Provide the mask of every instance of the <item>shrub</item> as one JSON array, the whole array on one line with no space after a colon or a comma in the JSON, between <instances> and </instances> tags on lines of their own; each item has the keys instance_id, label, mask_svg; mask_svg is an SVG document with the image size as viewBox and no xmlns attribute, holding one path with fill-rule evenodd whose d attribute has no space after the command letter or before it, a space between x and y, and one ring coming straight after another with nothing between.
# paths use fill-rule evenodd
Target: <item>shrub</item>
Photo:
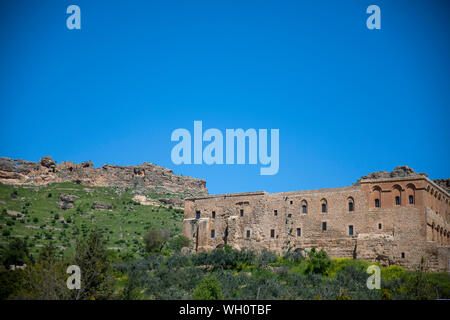
<instances>
[{"instance_id":1,"label":"shrub","mask_svg":"<svg viewBox=\"0 0 450 320\"><path fill-rule=\"evenodd\" d=\"M221 286L218 280L214 276L209 276L201 281L194 289L193 298L196 300L223 300L223 295L221 290Z\"/></svg>"},{"instance_id":2,"label":"shrub","mask_svg":"<svg viewBox=\"0 0 450 320\"><path fill-rule=\"evenodd\" d=\"M318 253L314 247L308 252L307 266L306 264L305 274L306 273L312 273L325 274L325 273L331 264L330 260L326 252L322 249L321 249Z\"/></svg>"},{"instance_id":3,"label":"shrub","mask_svg":"<svg viewBox=\"0 0 450 320\"><path fill-rule=\"evenodd\" d=\"M161 252L165 244L169 238L169 233L167 229L161 230L152 229L144 236L145 250L150 253L153 252Z\"/></svg>"}]
</instances>

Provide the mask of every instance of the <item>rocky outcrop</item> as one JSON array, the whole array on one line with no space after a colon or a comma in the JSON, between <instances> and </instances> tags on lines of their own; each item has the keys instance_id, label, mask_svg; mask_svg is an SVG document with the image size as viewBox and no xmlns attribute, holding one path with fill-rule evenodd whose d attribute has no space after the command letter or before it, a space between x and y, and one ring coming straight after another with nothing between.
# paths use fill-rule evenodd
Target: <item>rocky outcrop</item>
<instances>
[{"instance_id":1,"label":"rocky outcrop","mask_svg":"<svg viewBox=\"0 0 450 320\"><path fill-rule=\"evenodd\" d=\"M161 198L157 200L166 205L177 207L182 207L184 205L184 201L180 200L181 199L171 198Z\"/></svg>"},{"instance_id":2,"label":"rocky outcrop","mask_svg":"<svg viewBox=\"0 0 450 320\"><path fill-rule=\"evenodd\" d=\"M114 207L110 204L105 203L98 201L94 201L92 207L95 210L108 210L113 208Z\"/></svg>"},{"instance_id":3,"label":"rocky outcrop","mask_svg":"<svg viewBox=\"0 0 450 320\"><path fill-rule=\"evenodd\" d=\"M76 196L77 195L65 194L63 193L59 195L60 200L61 200L58 205L59 208L63 210L68 210L73 208L74 206L74 201L80 197Z\"/></svg>"},{"instance_id":4,"label":"rocky outcrop","mask_svg":"<svg viewBox=\"0 0 450 320\"><path fill-rule=\"evenodd\" d=\"M361 180L374 179L380 179L404 177L412 177L427 176L427 174L425 173L416 173L413 169L408 167L409 166L399 166L394 168L395 169L391 172L381 171L374 172L367 175L361 177L358 181L359 183Z\"/></svg>"},{"instance_id":5,"label":"rocky outcrop","mask_svg":"<svg viewBox=\"0 0 450 320\"><path fill-rule=\"evenodd\" d=\"M66 161L58 164L49 156L45 156L38 162L27 161L20 159L13 159L0 157L0 183L14 185L43 185L56 182L71 182L88 186L127 187L133 188L138 194L142 192L148 192L172 194L178 194L184 197L191 196L207 195L206 182L203 180L174 174L172 170L150 163L143 163L139 165L133 166L104 165L100 168L95 168L92 162L88 161L78 164Z\"/></svg>"},{"instance_id":6,"label":"rocky outcrop","mask_svg":"<svg viewBox=\"0 0 450 320\"><path fill-rule=\"evenodd\" d=\"M437 179L433 180L434 182L442 188L446 190L446 191L450 193L450 178L446 179Z\"/></svg>"}]
</instances>

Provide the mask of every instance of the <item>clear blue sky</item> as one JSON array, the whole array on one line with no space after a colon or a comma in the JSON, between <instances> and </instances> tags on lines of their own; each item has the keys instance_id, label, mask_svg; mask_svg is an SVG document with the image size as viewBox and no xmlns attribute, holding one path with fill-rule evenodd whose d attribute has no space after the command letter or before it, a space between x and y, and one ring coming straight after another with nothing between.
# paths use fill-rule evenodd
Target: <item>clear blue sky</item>
<instances>
[{"instance_id":1,"label":"clear blue sky","mask_svg":"<svg viewBox=\"0 0 450 320\"><path fill-rule=\"evenodd\" d=\"M391 170L398 165L407 165L434 178L450 178L449 85L450 2L418 0L328 1L124 1L43 1L3 0L0 5L0 156L37 161L44 155L50 155L58 162L92 160L97 167L105 163L127 165L151 162L173 169L177 173L206 179L210 193L218 193L263 190L271 192L345 186L367 173L379 170ZM177 128L192 129L194 120L202 120L204 128L278 128L280 132L280 170L276 176L259 176L259 166L173 165L170 156L172 131ZM81 7L82 29L74 32L66 28L66 9L72 3ZM381 8L382 30L366 29L366 7L375 3Z\"/></svg>"}]
</instances>

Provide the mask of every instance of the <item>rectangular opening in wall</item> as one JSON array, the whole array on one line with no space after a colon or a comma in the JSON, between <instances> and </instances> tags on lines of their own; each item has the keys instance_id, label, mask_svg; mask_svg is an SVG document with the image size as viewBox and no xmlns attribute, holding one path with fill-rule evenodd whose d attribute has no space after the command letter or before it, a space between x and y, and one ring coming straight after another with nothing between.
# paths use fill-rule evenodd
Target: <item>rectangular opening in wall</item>
<instances>
[{"instance_id":1,"label":"rectangular opening in wall","mask_svg":"<svg viewBox=\"0 0 450 320\"><path fill-rule=\"evenodd\" d=\"M326 231L327 229L327 222L322 222L322 231Z\"/></svg>"},{"instance_id":2,"label":"rectangular opening in wall","mask_svg":"<svg viewBox=\"0 0 450 320\"><path fill-rule=\"evenodd\" d=\"M200 219L200 211L196 211L196 219Z\"/></svg>"},{"instance_id":3,"label":"rectangular opening in wall","mask_svg":"<svg viewBox=\"0 0 450 320\"><path fill-rule=\"evenodd\" d=\"M274 216L277 216L278 214L277 210L274 210Z\"/></svg>"},{"instance_id":4,"label":"rectangular opening in wall","mask_svg":"<svg viewBox=\"0 0 450 320\"><path fill-rule=\"evenodd\" d=\"M352 236L354 232L353 227L353 225L349 225L349 235L351 235Z\"/></svg>"},{"instance_id":5,"label":"rectangular opening in wall","mask_svg":"<svg viewBox=\"0 0 450 320\"><path fill-rule=\"evenodd\" d=\"M378 225L378 229L381 230L382 229L382 225L380 222Z\"/></svg>"},{"instance_id":6,"label":"rectangular opening in wall","mask_svg":"<svg viewBox=\"0 0 450 320\"><path fill-rule=\"evenodd\" d=\"M213 228L211 231L211 238L214 238L215 236L215 231Z\"/></svg>"},{"instance_id":7,"label":"rectangular opening in wall","mask_svg":"<svg viewBox=\"0 0 450 320\"><path fill-rule=\"evenodd\" d=\"M270 231L270 237L273 238L275 237L275 231L276 230L272 229Z\"/></svg>"},{"instance_id":8,"label":"rectangular opening in wall","mask_svg":"<svg viewBox=\"0 0 450 320\"><path fill-rule=\"evenodd\" d=\"M216 215L215 211L212 211L212 219L215 219Z\"/></svg>"},{"instance_id":9,"label":"rectangular opening in wall","mask_svg":"<svg viewBox=\"0 0 450 320\"><path fill-rule=\"evenodd\" d=\"M397 196L395 198L395 203L396 205L400 205L400 198L401 197Z\"/></svg>"},{"instance_id":10,"label":"rectangular opening in wall","mask_svg":"<svg viewBox=\"0 0 450 320\"><path fill-rule=\"evenodd\" d=\"M375 199L375 207L378 208L380 207L380 200L379 199Z\"/></svg>"},{"instance_id":11,"label":"rectangular opening in wall","mask_svg":"<svg viewBox=\"0 0 450 320\"><path fill-rule=\"evenodd\" d=\"M305 214L307 213L307 206L306 205L302 205L302 213Z\"/></svg>"},{"instance_id":12,"label":"rectangular opening in wall","mask_svg":"<svg viewBox=\"0 0 450 320\"><path fill-rule=\"evenodd\" d=\"M301 237L301 228L297 228L297 237Z\"/></svg>"},{"instance_id":13,"label":"rectangular opening in wall","mask_svg":"<svg viewBox=\"0 0 450 320\"><path fill-rule=\"evenodd\" d=\"M405 258L405 254L403 251L401 254L401 258L404 259Z\"/></svg>"},{"instance_id":14,"label":"rectangular opening in wall","mask_svg":"<svg viewBox=\"0 0 450 320\"><path fill-rule=\"evenodd\" d=\"M244 215L244 210L242 209L240 209L240 216L243 217Z\"/></svg>"},{"instance_id":15,"label":"rectangular opening in wall","mask_svg":"<svg viewBox=\"0 0 450 320\"><path fill-rule=\"evenodd\" d=\"M250 238L250 230L247 230L246 233L246 237L249 238Z\"/></svg>"},{"instance_id":16,"label":"rectangular opening in wall","mask_svg":"<svg viewBox=\"0 0 450 320\"><path fill-rule=\"evenodd\" d=\"M414 204L414 198L411 194L409 197L409 204Z\"/></svg>"}]
</instances>

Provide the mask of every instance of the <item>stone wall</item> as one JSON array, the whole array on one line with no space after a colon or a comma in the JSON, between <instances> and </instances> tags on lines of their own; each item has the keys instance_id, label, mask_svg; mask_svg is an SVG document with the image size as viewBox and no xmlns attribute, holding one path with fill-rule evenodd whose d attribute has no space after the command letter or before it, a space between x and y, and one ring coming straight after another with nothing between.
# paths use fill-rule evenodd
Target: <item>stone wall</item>
<instances>
[{"instance_id":1,"label":"stone wall","mask_svg":"<svg viewBox=\"0 0 450 320\"><path fill-rule=\"evenodd\" d=\"M399 175L399 169L394 176L376 175L365 176L352 186L341 188L277 193L256 192L219 195L185 199L185 207L184 234L193 240L197 251L207 251L227 244L239 249L251 249L260 250L264 248L280 253L290 250L309 249L313 247L325 249L331 257L352 257L372 261L377 261L385 265L397 264L409 268L414 268L423 256L430 260L430 270L448 270L449 248L450 242L449 193L422 174L416 174L411 170L413 174Z\"/></svg>"}]
</instances>

